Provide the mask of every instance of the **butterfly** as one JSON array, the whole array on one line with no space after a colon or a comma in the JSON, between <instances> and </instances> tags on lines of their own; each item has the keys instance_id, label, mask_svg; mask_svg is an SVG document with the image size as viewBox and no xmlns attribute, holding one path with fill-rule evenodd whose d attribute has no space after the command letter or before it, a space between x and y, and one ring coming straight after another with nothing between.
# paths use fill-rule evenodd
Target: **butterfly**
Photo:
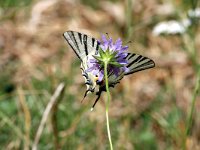
<instances>
[{"instance_id":1,"label":"butterfly","mask_svg":"<svg viewBox=\"0 0 200 150\"><path fill-rule=\"evenodd\" d=\"M98 76L94 76L91 72L87 72L88 67L87 62L89 58L90 57L94 55L98 55L100 47L100 42L96 39L95 38L85 34L79 32L73 31L65 31L63 35L66 40L77 56L80 60L81 61L81 65L80 69L82 70L82 76L84 77L87 88L83 99L86 97L89 92L95 92L95 89L98 88L96 93L97 97L92 107L93 109L100 97L102 92L106 90L105 83L104 81L98 82ZM128 63L127 63L126 67L128 68L128 72L125 72L121 71L117 77L113 74L108 75L109 87L113 87L126 75L127 75L143 70L151 68L153 68L155 65L154 61L148 58L138 54L132 53L128 53L128 55L123 59L126 59Z\"/></svg>"}]
</instances>

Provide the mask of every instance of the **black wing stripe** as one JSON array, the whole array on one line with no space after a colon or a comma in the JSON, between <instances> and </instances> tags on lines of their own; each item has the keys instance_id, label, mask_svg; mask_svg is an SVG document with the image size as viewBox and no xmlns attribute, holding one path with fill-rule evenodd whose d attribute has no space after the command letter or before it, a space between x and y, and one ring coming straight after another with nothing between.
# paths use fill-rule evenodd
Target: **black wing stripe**
<instances>
[{"instance_id":1,"label":"black wing stripe","mask_svg":"<svg viewBox=\"0 0 200 150\"><path fill-rule=\"evenodd\" d=\"M71 38L74 42L80 54L81 52L78 45L77 41L76 41L74 33L72 31L70 32L72 36L70 36Z\"/></svg>"},{"instance_id":2,"label":"black wing stripe","mask_svg":"<svg viewBox=\"0 0 200 150\"><path fill-rule=\"evenodd\" d=\"M142 57L140 54L137 58L127 65L127 67L129 67L133 64L140 60Z\"/></svg>"},{"instance_id":3,"label":"black wing stripe","mask_svg":"<svg viewBox=\"0 0 200 150\"><path fill-rule=\"evenodd\" d=\"M134 54L134 53L128 58L127 59L129 60L137 54Z\"/></svg>"},{"instance_id":4,"label":"black wing stripe","mask_svg":"<svg viewBox=\"0 0 200 150\"><path fill-rule=\"evenodd\" d=\"M99 48L100 43L97 41L95 54L98 54Z\"/></svg>"},{"instance_id":5,"label":"black wing stripe","mask_svg":"<svg viewBox=\"0 0 200 150\"><path fill-rule=\"evenodd\" d=\"M81 45L82 43L82 34L80 33L78 33L78 35Z\"/></svg>"},{"instance_id":6,"label":"black wing stripe","mask_svg":"<svg viewBox=\"0 0 200 150\"><path fill-rule=\"evenodd\" d=\"M130 54L131 56L131 53L127 53L129 54L123 59L127 59Z\"/></svg>"},{"instance_id":7,"label":"black wing stripe","mask_svg":"<svg viewBox=\"0 0 200 150\"><path fill-rule=\"evenodd\" d=\"M148 58L144 57L143 58L139 60L139 63L147 59Z\"/></svg>"},{"instance_id":8,"label":"black wing stripe","mask_svg":"<svg viewBox=\"0 0 200 150\"><path fill-rule=\"evenodd\" d=\"M87 36L85 34L83 38L84 48L86 56L88 55L88 51L87 44Z\"/></svg>"},{"instance_id":9,"label":"black wing stripe","mask_svg":"<svg viewBox=\"0 0 200 150\"><path fill-rule=\"evenodd\" d=\"M94 37L93 39L92 37L92 47L94 47L95 41Z\"/></svg>"}]
</instances>

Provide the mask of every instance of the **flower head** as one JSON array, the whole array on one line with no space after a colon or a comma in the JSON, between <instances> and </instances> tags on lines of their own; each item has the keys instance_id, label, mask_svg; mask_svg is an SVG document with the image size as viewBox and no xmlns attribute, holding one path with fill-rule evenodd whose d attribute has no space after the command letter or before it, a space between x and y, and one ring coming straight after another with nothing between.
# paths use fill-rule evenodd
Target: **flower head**
<instances>
[{"instance_id":1,"label":"flower head","mask_svg":"<svg viewBox=\"0 0 200 150\"><path fill-rule=\"evenodd\" d=\"M91 72L94 76L98 76L98 82L100 82L103 80L104 74L104 69L103 69L105 62L108 66L108 74L115 73L113 74L117 77L118 76L120 72L127 72L129 71L127 67L126 68L126 64L128 64L128 61L124 58L129 54L127 53L128 47L129 46L122 46L122 42L120 38L115 41L117 42L113 42L112 38L108 38L108 40L105 35L102 35L102 40L98 42L100 42L100 47L99 52L97 55L89 56L87 63L88 67L87 72Z\"/></svg>"}]
</instances>

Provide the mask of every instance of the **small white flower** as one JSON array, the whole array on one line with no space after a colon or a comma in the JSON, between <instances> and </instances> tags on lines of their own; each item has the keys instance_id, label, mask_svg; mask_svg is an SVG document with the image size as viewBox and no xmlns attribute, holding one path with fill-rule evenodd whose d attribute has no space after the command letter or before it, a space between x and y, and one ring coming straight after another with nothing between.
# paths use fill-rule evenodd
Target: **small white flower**
<instances>
[{"instance_id":1,"label":"small white flower","mask_svg":"<svg viewBox=\"0 0 200 150\"><path fill-rule=\"evenodd\" d=\"M191 20L186 19L181 22L179 22L175 20L161 22L156 25L153 29L153 35L157 35L155 36L162 34L181 34L185 32L187 27L191 24L190 21Z\"/></svg>"},{"instance_id":2,"label":"small white flower","mask_svg":"<svg viewBox=\"0 0 200 150\"><path fill-rule=\"evenodd\" d=\"M195 10L189 10L188 13L189 18L186 18L180 21L173 20L169 21L164 21L159 23L154 27L152 32L153 34L153 35L157 36L161 34L180 34L184 33L187 29L192 23L190 18L200 18L200 8L196 8Z\"/></svg>"},{"instance_id":3,"label":"small white flower","mask_svg":"<svg viewBox=\"0 0 200 150\"><path fill-rule=\"evenodd\" d=\"M188 16L192 18L200 18L200 8L196 8L195 10L189 10L188 12Z\"/></svg>"}]
</instances>

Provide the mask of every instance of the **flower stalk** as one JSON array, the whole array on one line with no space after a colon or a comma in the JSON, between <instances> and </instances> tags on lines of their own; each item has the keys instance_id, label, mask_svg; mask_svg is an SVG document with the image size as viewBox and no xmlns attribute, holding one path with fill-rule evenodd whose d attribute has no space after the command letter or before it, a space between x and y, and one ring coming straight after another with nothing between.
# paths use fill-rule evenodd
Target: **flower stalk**
<instances>
[{"instance_id":1,"label":"flower stalk","mask_svg":"<svg viewBox=\"0 0 200 150\"><path fill-rule=\"evenodd\" d=\"M107 132L109 140L110 148L112 150L113 150L113 148L111 136L109 122L109 113L108 115L109 111L110 97L110 93L109 89L108 78L107 67L108 65L106 61L104 64L104 71L105 79L106 89L107 95L106 110L106 120Z\"/></svg>"},{"instance_id":2,"label":"flower stalk","mask_svg":"<svg viewBox=\"0 0 200 150\"><path fill-rule=\"evenodd\" d=\"M98 77L97 81L101 89L106 87L107 98L106 105L106 120L107 132L110 146L110 150L113 150L113 148L110 130L109 121L109 106L111 98L109 88L109 83L112 83L108 75L117 78L121 74L128 72L129 70L127 66L128 62L125 57L128 55L127 49L128 51L128 46L123 46L120 38L115 41L117 42L113 42L112 38L107 39L103 34L102 36L102 40L100 43L99 53L91 56L90 58L89 56L88 63L87 61L88 67L87 72L92 73L93 76Z\"/></svg>"}]
</instances>

